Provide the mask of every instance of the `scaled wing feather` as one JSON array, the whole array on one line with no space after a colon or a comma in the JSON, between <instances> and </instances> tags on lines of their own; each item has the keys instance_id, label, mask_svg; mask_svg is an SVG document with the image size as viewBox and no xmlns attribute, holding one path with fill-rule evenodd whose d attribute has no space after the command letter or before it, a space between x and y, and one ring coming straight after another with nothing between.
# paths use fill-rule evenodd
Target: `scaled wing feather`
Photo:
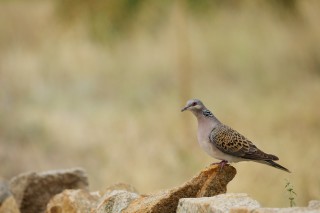
<instances>
[{"instance_id":1,"label":"scaled wing feather","mask_svg":"<svg viewBox=\"0 0 320 213\"><path fill-rule=\"evenodd\" d=\"M238 157L246 159L257 160L278 160L277 156L267 154L258 149L254 144L238 132L229 127L225 125L221 124L213 129L209 136L210 141L220 150L225 153Z\"/></svg>"}]
</instances>

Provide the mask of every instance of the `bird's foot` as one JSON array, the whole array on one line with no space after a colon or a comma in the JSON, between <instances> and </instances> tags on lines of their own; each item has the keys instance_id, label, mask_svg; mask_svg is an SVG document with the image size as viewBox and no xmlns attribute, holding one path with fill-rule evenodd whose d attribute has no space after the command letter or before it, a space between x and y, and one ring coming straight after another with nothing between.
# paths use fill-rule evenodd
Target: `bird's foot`
<instances>
[{"instance_id":1,"label":"bird's foot","mask_svg":"<svg viewBox=\"0 0 320 213\"><path fill-rule=\"evenodd\" d=\"M213 165L219 165L220 167L220 172L227 163L228 165L228 161L224 160L220 161L222 162L217 162L210 164Z\"/></svg>"}]
</instances>

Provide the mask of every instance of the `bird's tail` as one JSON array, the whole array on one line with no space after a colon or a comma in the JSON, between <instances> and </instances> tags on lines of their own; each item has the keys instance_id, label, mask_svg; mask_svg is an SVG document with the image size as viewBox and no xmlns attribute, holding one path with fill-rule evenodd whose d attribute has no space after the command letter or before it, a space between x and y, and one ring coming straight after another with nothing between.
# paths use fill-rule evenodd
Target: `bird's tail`
<instances>
[{"instance_id":1,"label":"bird's tail","mask_svg":"<svg viewBox=\"0 0 320 213\"><path fill-rule=\"evenodd\" d=\"M265 164L276 168L287 172L291 173L291 171L277 163L271 160L260 160L262 161L257 161L257 162Z\"/></svg>"}]
</instances>

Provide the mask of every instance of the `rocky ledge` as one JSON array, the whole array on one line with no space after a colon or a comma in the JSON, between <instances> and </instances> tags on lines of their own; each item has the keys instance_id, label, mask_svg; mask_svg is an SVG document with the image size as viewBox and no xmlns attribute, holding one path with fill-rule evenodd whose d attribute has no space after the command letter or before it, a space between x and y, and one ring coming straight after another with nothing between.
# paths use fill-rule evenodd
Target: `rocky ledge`
<instances>
[{"instance_id":1,"label":"rocky ledge","mask_svg":"<svg viewBox=\"0 0 320 213\"><path fill-rule=\"evenodd\" d=\"M115 184L103 191L95 192L88 191L88 181L87 176L84 170L79 168L36 173L34 172L21 174L13 178L7 183L0 183L0 213L41 213L45 212L50 213L88 213L116 213L120 212L127 213L140 213L157 212L164 213L177 212L181 213L194 212L255 212L259 213L266 212L320 212L320 201L311 201L308 207L286 208L262 208L258 202L245 194L239 193L240 194L227 193L227 184L233 179L236 174L235 168L231 166L225 166L221 171L218 166L212 165L202 171L194 177L180 186L170 189L147 195L140 195L132 186L125 184Z\"/></svg>"}]
</instances>

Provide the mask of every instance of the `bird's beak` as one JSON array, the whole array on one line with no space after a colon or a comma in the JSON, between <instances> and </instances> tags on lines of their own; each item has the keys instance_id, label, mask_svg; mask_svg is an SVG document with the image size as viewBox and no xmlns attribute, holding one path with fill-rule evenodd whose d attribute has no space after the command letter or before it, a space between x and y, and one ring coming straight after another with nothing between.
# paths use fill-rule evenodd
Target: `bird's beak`
<instances>
[{"instance_id":1,"label":"bird's beak","mask_svg":"<svg viewBox=\"0 0 320 213\"><path fill-rule=\"evenodd\" d=\"M181 112L182 112L188 109L190 107L187 106L183 108L182 107Z\"/></svg>"}]
</instances>

